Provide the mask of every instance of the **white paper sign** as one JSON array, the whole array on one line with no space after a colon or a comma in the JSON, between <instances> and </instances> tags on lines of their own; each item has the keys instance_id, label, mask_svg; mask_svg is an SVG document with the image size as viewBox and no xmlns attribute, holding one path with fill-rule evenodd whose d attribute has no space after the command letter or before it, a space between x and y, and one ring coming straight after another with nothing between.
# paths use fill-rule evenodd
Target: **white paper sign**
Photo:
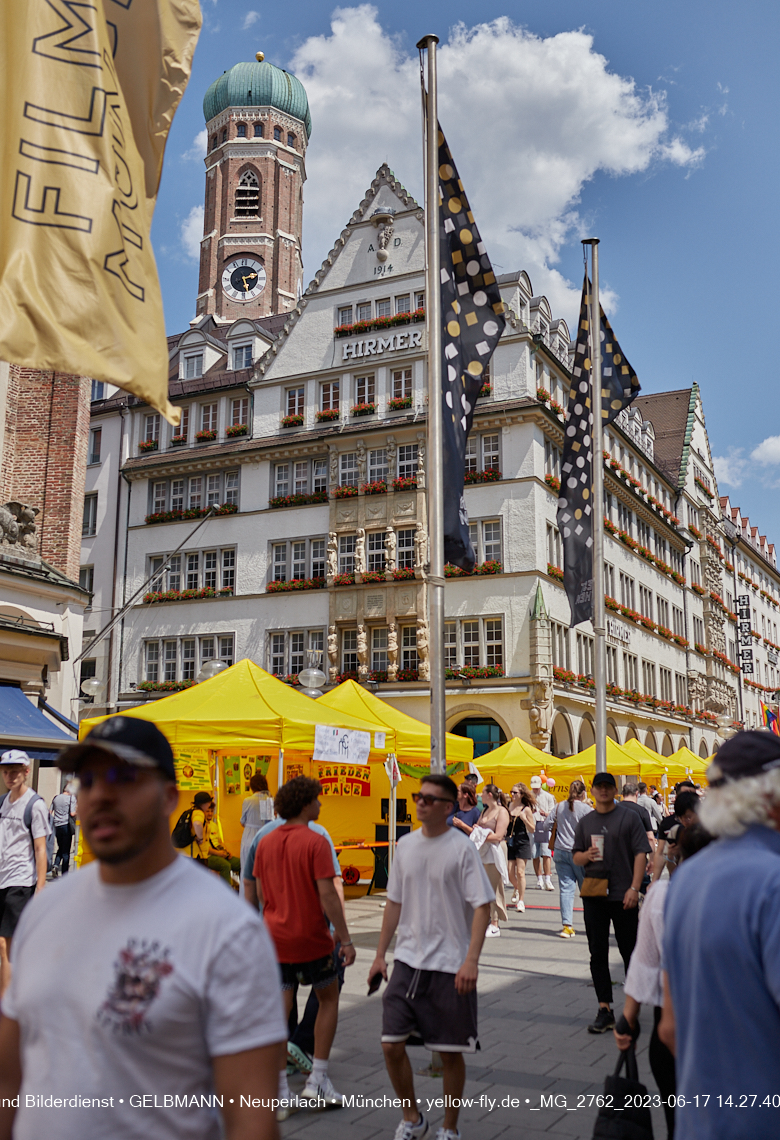
<instances>
[{"instance_id":1,"label":"white paper sign","mask_svg":"<svg viewBox=\"0 0 780 1140\"><path fill-rule=\"evenodd\" d=\"M386 732L374 732L374 745L376 750L380 751L385 748L386 740Z\"/></svg>"},{"instance_id":2,"label":"white paper sign","mask_svg":"<svg viewBox=\"0 0 780 1140\"><path fill-rule=\"evenodd\" d=\"M350 764L368 764L371 744L371 733L362 731L345 729L322 725L315 725L315 743L313 757L314 761Z\"/></svg>"}]
</instances>

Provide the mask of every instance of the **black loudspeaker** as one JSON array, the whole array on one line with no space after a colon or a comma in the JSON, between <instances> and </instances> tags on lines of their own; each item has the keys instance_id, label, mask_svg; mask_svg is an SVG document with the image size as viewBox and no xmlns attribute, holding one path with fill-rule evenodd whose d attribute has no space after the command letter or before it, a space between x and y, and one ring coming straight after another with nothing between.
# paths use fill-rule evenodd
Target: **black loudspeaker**
<instances>
[{"instance_id":1,"label":"black loudspeaker","mask_svg":"<svg viewBox=\"0 0 780 1140\"><path fill-rule=\"evenodd\" d=\"M376 848L374 853L375 863L373 887L379 889L386 889L388 879L388 847ZM375 824L375 843L387 843L389 836L389 828L387 824ZM396 824L396 842L411 830L410 826L405 824Z\"/></svg>"},{"instance_id":2,"label":"black loudspeaker","mask_svg":"<svg viewBox=\"0 0 780 1140\"><path fill-rule=\"evenodd\" d=\"M407 800L405 798L396 800L396 823L408 822L409 818L407 811ZM381 798L381 819L389 824L389 808L390 802L389 798Z\"/></svg>"}]
</instances>

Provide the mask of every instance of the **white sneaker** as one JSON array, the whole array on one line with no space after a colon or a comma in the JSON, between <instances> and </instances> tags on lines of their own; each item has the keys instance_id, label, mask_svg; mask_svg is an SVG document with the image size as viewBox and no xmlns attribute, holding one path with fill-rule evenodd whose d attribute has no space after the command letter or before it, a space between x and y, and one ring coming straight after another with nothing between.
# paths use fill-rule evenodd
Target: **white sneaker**
<instances>
[{"instance_id":1,"label":"white sneaker","mask_svg":"<svg viewBox=\"0 0 780 1140\"><path fill-rule=\"evenodd\" d=\"M316 1080L312 1074L308 1078L302 1092L298 1095L301 1102L309 1102L309 1107L319 1109L343 1107L343 1095L337 1092L328 1076Z\"/></svg>"},{"instance_id":2,"label":"white sneaker","mask_svg":"<svg viewBox=\"0 0 780 1140\"><path fill-rule=\"evenodd\" d=\"M437 1130L435 1140L461 1140L461 1135L459 1131L441 1127Z\"/></svg>"},{"instance_id":3,"label":"white sneaker","mask_svg":"<svg viewBox=\"0 0 780 1140\"><path fill-rule=\"evenodd\" d=\"M286 1106L282 1106L276 1109L276 1116L277 1122L281 1123L285 1121L292 1115L300 1110L300 1106L294 1093L290 1093L289 1097L285 1098L287 1102Z\"/></svg>"},{"instance_id":4,"label":"white sneaker","mask_svg":"<svg viewBox=\"0 0 780 1140\"><path fill-rule=\"evenodd\" d=\"M525 905L523 900L519 900L515 903L517 912L525 912Z\"/></svg>"},{"instance_id":5,"label":"white sneaker","mask_svg":"<svg viewBox=\"0 0 780 1140\"><path fill-rule=\"evenodd\" d=\"M403 1119L397 1127L394 1136L394 1140L421 1140L429 1134L429 1124L421 1112L420 1119L415 1125Z\"/></svg>"},{"instance_id":6,"label":"white sneaker","mask_svg":"<svg viewBox=\"0 0 780 1140\"><path fill-rule=\"evenodd\" d=\"M553 891L554 889L550 876L546 876L544 879L544 889L548 891Z\"/></svg>"},{"instance_id":7,"label":"white sneaker","mask_svg":"<svg viewBox=\"0 0 780 1140\"><path fill-rule=\"evenodd\" d=\"M542 876L538 876L537 883L537 889L544 890L545 888L544 880Z\"/></svg>"},{"instance_id":8,"label":"white sneaker","mask_svg":"<svg viewBox=\"0 0 780 1140\"><path fill-rule=\"evenodd\" d=\"M486 937L495 937L500 936L500 928L494 924L490 924L486 931Z\"/></svg>"}]
</instances>

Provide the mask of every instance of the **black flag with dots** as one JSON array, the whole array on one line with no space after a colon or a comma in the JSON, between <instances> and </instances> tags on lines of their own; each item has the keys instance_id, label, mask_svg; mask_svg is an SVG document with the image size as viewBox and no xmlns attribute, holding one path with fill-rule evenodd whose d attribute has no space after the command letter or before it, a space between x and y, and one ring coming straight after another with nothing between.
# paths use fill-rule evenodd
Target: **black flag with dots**
<instances>
[{"instance_id":1,"label":"black flag with dots","mask_svg":"<svg viewBox=\"0 0 780 1140\"><path fill-rule=\"evenodd\" d=\"M505 326L504 307L492 268L443 133L439 127L438 148L440 198L439 205L442 331L443 469L444 505L444 561L469 571L473 569L476 558L469 536L468 518L464 496L465 452L476 403L485 382L487 366Z\"/></svg>"},{"instance_id":2,"label":"black flag with dots","mask_svg":"<svg viewBox=\"0 0 780 1140\"><path fill-rule=\"evenodd\" d=\"M591 367L589 338L590 282L586 274L583 287L569 401L567 412L557 517L564 553L564 586L570 603L572 627L593 618L593 510L603 510L603 504L594 504L592 498L593 454L592 433ZM613 421L640 391L640 384L634 371L626 359L600 306L600 332L602 363L602 420L605 425Z\"/></svg>"}]
</instances>

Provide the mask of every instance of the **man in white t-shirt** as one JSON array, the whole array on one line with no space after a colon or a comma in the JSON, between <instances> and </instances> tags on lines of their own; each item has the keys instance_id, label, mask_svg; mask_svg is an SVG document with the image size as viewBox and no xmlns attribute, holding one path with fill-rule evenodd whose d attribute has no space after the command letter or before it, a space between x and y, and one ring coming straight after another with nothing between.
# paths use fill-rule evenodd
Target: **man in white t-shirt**
<instances>
[{"instance_id":1,"label":"man in white t-shirt","mask_svg":"<svg viewBox=\"0 0 780 1140\"><path fill-rule=\"evenodd\" d=\"M405 1044L410 1038L441 1054L443 1061L443 1092L447 1098L443 1126L437 1130L437 1140L459 1140L457 1106L465 1084L464 1054L477 1049L477 994L478 961L495 895L474 844L456 828L447 827L448 816L457 808L457 787L448 776L433 775L422 780L420 793L413 794L421 827L399 840L388 883L386 907L376 957L369 971L369 987L387 977L386 952L397 930L393 972L383 1000L382 1042L387 1070L394 1088L405 1107L395 1140L422 1140L429 1132L429 1123L417 1109L412 1071Z\"/></svg>"},{"instance_id":2,"label":"man in white t-shirt","mask_svg":"<svg viewBox=\"0 0 780 1140\"><path fill-rule=\"evenodd\" d=\"M531 844L534 871L537 876L537 885L540 890L554 890L551 878L552 861L549 842L544 840L537 840L536 834L541 829L537 828ZM555 808L556 802L555 797L543 787L541 777L537 775L531 778L531 789L536 799L536 808L534 812L534 817L537 824L543 824L549 814Z\"/></svg>"},{"instance_id":3,"label":"man in white t-shirt","mask_svg":"<svg viewBox=\"0 0 780 1140\"><path fill-rule=\"evenodd\" d=\"M0 1023L0 1140L129 1140L275 1140L279 1056L286 1034L275 953L260 918L219 881L174 851L168 820L178 801L172 748L151 722L116 715L101 723L78 744L63 751L59 764L79 777L78 811L83 833L96 861L50 886L27 906L14 941L13 974Z\"/></svg>"},{"instance_id":4,"label":"man in white t-shirt","mask_svg":"<svg viewBox=\"0 0 780 1140\"><path fill-rule=\"evenodd\" d=\"M10 983L10 956L12 940L23 910L34 894L45 887L47 870L46 837L51 833L44 800L27 785L30 768L30 757L21 750L12 749L0 755L0 766L4 787L0 786L0 913L0 998Z\"/></svg>"}]
</instances>

